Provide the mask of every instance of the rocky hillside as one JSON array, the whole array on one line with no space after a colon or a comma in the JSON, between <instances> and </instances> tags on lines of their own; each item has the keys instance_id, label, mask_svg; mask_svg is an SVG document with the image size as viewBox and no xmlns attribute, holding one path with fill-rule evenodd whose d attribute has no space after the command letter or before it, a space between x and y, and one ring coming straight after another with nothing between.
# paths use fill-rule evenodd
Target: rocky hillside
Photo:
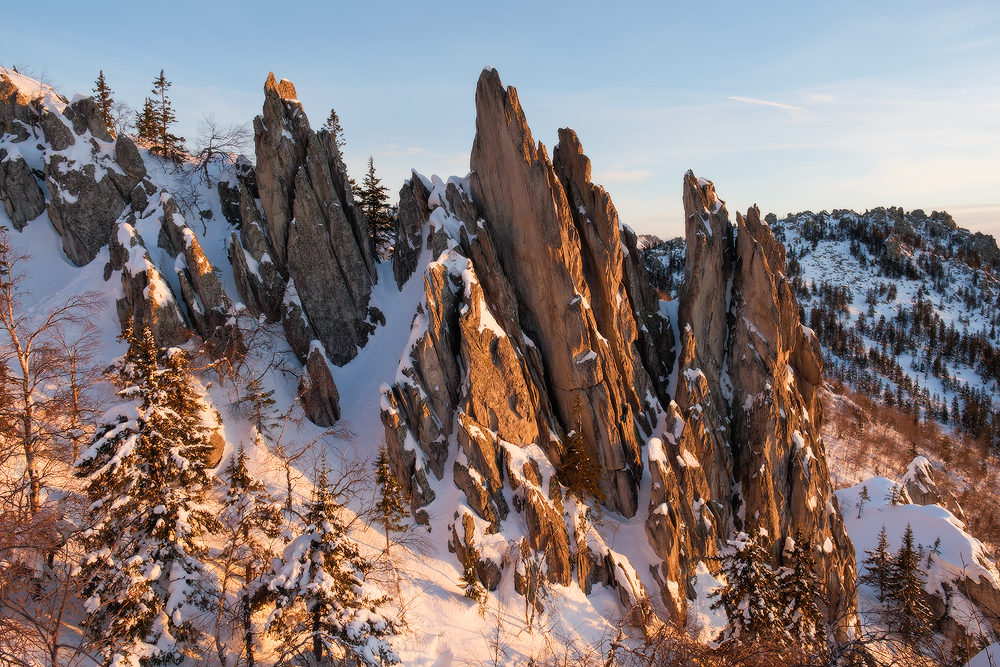
<instances>
[{"instance_id":1,"label":"rocky hillside","mask_svg":"<svg viewBox=\"0 0 1000 667\"><path fill-rule=\"evenodd\" d=\"M759 535L773 566L785 564L788 540L797 534L808 540L830 636L844 642L856 635L856 555L833 490L823 437L824 346L829 367L844 367L828 343L831 327L807 328L822 288L804 288L800 268L821 249L790 221L767 223L755 207L732 218L712 183L689 172L681 179L686 225L684 244L642 250L635 234L621 222L608 192L591 180L591 164L575 132L563 128L551 153L533 137L515 91L487 68L476 85L476 131L469 176L444 180L415 173L401 188L392 265L380 262L333 136L313 130L291 82L267 76L261 115L254 120L255 163L240 161L218 179L214 199L223 215L194 226L188 221L208 216L183 207L164 168L127 137L111 138L89 97L70 101L14 72L0 71L0 195L15 229L52 223L66 257L82 270L99 263L106 292L115 296L118 324L149 325L160 345L202 350L221 385L239 374L223 372L262 352L260 331L267 331L272 362L253 380L279 390L292 375L295 393L282 395L281 410L300 411L317 426L341 428L324 451L372 460L384 438L393 471L442 571L459 572L467 565L498 601L510 591L534 597L539 576L570 598L610 591L617 605L603 616L626 617L649 633L666 621L681 627L704 620L706 581L739 532ZM247 414L225 404L215 389L228 443L218 453L232 452L238 429L249 430ZM283 455L291 481L292 460L277 437L260 442L260 456ZM431 665L437 656L413 642L408 658ZM440 621L410 619L415 627L436 628ZM650 252L670 260L649 270ZM537 568L525 570L511 544ZM973 284L977 301L988 287ZM414 555L410 567L427 570Z\"/></svg>"}]
</instances>

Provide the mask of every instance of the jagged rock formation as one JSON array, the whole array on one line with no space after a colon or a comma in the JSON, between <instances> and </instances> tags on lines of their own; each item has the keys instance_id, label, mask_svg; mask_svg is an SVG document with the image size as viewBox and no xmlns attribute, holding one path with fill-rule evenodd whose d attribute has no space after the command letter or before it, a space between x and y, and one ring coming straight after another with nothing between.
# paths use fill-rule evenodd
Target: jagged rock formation
<instances>
[{"instance_id":1,"label":"jagged rock formation","mask_svg":"<svg viewBox=\"0 0 1000 667\"><path fill-rule=\"evenodd\" d=\"M684 182L687 252L684 287L678 309L682 340L676 391L664 435L669 447L655 457L648 529L655 549L664 560L659 578L666 583L662 591L672 608L681 609L685 603L676 584L690 576L695 562L712 555L731 529L760 529L777 559L783 539L799 531L816 546L817 575L826 586L828 620L846 618L855 603L845 583L855 581L854 549L844 529L832 490L820 433L822 410L815 392L821 380L822 354L815 336L801 325L793 292L784 278L785 252L753 207L744 218L738 214L735 238L724 203L716 196L713 185L689 172ZM691 526L692 530L678 536L680 526Z\"/></svg>"},{"instance_id":2,"label":"jagged rock formation","mask_svg":"<svg viewBox=\"0 0 1000 667\"><path fill-rule=\"evenodd\" d=\"M558 173L541 144L536 147L513 89L504 89L495 70L482 74L477 89L477 132L472 151L472 195L479 215L490 222L497 265L507 273L519 309L514 324L536 345L546 376L555 417L568 429L580 427L602 467L601 487L610 508L632 517L637 510L637 482L642 466L636 422L642 410L633 385L633 367L631 346L636 336L633 313L622 310L621 253L617 215L603 191L594 192L588 181L589 163L568 133L560 137ZM579 398L584 412L574 419L573 410ZM572 186L572 207L565 188ZM573 216L580 216L581 230ZM615 314L626 313L618 322Z\"/></svg>"},{"instance_id":3,"label":"jagged rock formation","mask_svg":"<svg viewBox=\"0 0 1000 667\"><path fill-rule=\"evenodd\" d=\"M126 206L142 211L148 198L156 190L146 180L146 171L138 150L128 137L112 138L93 99L79 96L70 103L50 88L5 70L0 73L0 134L12 134L14 144L43 137L48 146L44 156L44 176L49 193L46 205L50 219L62 239L67 257L79 266L89 263L115 235L116 223ZM0 156L5 166L0 167L0 194L17 229L39 215L38 203L42 195L38 185L12 151L4 151L10 155Z\"/></svg>"},{"instance_id":4,"label":"jagged rock formation","mask_svg":"<svg viewBox=\"0 0 1000 667\"><path fill-rule=\"evenodd\" d=\"M486 70L477 87L477 131L469 180L429 181L415 174L401 190L395 277L399 287L410 279L425 248L432 258L424 275L424 297L394 384L383 386L382 417L393 465L419 518L436 498L431 478L451 477L468 504L451 526L451 545L461 556L471 541L477 543L477 570L487 586L499 581L502 562L493 546L509 520L523 521L532 549L544 552L549 580L588 587L598 581L617 587L627 605L641 604L647 595L627 560L607 548L579 517L580 504L558 484L566 432L580 429L598 462L606 507L630 518L643 509L650 543L663 562L652 571L664 604L676 620L683 620L695 565L714 556L736 529L759 527L774 545L799 529L816 544L817 565L831 603L828 618L850 614L855 602L842 583L854 577L853 549L835 507L818 431L822 416L815 393L821 377L821 355L814 337L801 326L794 298L784 279L784 254L755 209L739 219L737 235L711 184L688 174L685 180L688 250L685 291L678 310L679 346L674 389L674 330L642 264L635 235L620 223L607 192L590 182L590 165L574 132L562 129L551 162L543 146L534 142L513 89L504 89L495 71ZM652 486L648 508L638 508L638 484L648 463ZM453 446L458 448L451 471L446 469Z\"/></svg>"},{"instance_id":5,"label":"jagged rock formation","mask_svg":"<svg viewBox=\"0 0 1000 667\"><path fill-rule=\"evenodd\" d=\"M313 341L307 359L303 375L300 379L298 389L301 402L306 415L312 422L320 426L331 426L340 418L339 399L339 393L335 385L326 354L319 341Z\"/></svg>"},{"instance_id":6,"label":"jagged rock formation","mask_svg":"<svg viewBox=\"0 0 1000 667\"><path fill-rule=\"evenodd\" d=\"M114 271L119 271L124 295L116 301L117 316L123 327L130 320L137 331L144 325L149 327L158 345L165 347L182 344L189 338L183 316L170 288L132 224L124 223L119 226L116 242L110 245L110 260L105 269L105 279L109 279Z\"/></svg>"},{"instance_id":7,"label":"jagged rock formation","mask_svg":"<svg viewBox=\"0 0 1000 667\"><path fill-rule=\"evenodd\" d=\"M364 345L380 315L369 311L368 303L376 275L367 221L353 202L346 172L333 137L328 131L313 132L290 81L277 81L271 73L264 86L265 97L263 113L254 120L257 161L256 176L267 234L281 276L293 282L301 312L313 333L306 338L321 341L331 361L339 366L351 360ZM252 288L241 296L261 312L274 313L274 303L267 297L258 302L259 294ZM262 222L244 203L242 192L240 198L244 225ZM249 286L254 280L243 266L241 284ZM265 285L269 279L259 276L263 291L272 291L276 284ZM307 350L295 345L298 356L305 363Z\"/></svg>"},{"instance_id":8,"label":"jagged rock formation","mask_svg":"<svg viewBox=\"0 0 1000 667\"><path fill-rule=\"evenodd\" d=\"M430 182L415 174L401 190L395 277L400 286L410 278L425 247L434 259L424 275L425 297L413 326L412 346L401 362L396 384L383 387L383 420L394 467L417 511L436 497L427 479L450 474L475 515L457 516L451 544L461 555L479 520L497 530L516 513L525 524L531 549L545 553L548 579L568 585L575 566L586 591L595 581L618 586L628 607L646 598L640 581L584 522L570 526L563 516L578 504L567 506L552 462L561 461L564 432L581 428L601 465L601 485L610 508L630 516L637 512L637 481L642 472L641 442L656 422L656 396L665 391L673 344L671 327L659 317L655 294L641 284L645 270L635 249L635 235L621 226L607 193L590 182L590 164L572 131L562 131L553 164L540 144L536 149L513 89L504 90L495 71L485 71L477 89L477 133L472 162L474 170L468 181ZM498 561L480 560L479 572L487 586L499 582ZM452 471L444 470L452 441L459 449ZM477 545L491 542L489 536L475 535ZM639 333L636 321L655 325Z\"/></svg>"}]
</instances>

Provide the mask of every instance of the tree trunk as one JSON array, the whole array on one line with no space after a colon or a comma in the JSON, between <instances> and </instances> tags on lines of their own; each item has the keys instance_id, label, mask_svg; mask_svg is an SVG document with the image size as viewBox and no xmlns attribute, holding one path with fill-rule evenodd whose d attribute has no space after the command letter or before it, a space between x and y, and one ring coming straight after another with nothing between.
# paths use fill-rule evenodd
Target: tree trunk
<instances>
[{"instance_id":1,"label":"tree trunk","mask_svg":"<svg viewBox=\"0 0 1000 667\"><path fill-rule=\"evenodd\" d=\"M22 425L22 441L25 457L26 469L29 479L29 510L32 515L36 514L39 508L40 489L41 485L40 474L38 470L37 453L34 440L33 427L34 405L29 376L30 368L26 355L22 355L20 361L22 370L21 387L23 404Z\"/></svg>"}]
</instances>

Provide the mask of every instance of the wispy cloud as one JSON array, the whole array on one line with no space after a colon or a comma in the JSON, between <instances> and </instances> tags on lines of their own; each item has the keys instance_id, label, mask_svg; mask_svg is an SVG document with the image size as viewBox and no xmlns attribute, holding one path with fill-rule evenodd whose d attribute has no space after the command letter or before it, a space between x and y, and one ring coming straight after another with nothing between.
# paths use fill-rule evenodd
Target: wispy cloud
<instances>
[{"instance_id":1,"label":"wispy cloud","mask_svg":"<svg viewBox=\"0 0 1000 667\"><path fill-rule=\"evenodd\" d=\"M790 111L797 114L807 114L811 113L807 109L777 102L747 97L737 96L730 96L729 99L746 103L773 107Z\"/></svg>"},{"instance_id":2,"label":"wispy cloud","mask_svg":"<svg viewBox=\"0 0 1000 667\"><path fill-rule=\"evenodd\" d=\"M619 170L605 171L597 173L594 178L596 181L604 183L617 183L644 182L654 175L654 172L646 169L633 169L629 170Z\"/></svg>"}]
</instances>

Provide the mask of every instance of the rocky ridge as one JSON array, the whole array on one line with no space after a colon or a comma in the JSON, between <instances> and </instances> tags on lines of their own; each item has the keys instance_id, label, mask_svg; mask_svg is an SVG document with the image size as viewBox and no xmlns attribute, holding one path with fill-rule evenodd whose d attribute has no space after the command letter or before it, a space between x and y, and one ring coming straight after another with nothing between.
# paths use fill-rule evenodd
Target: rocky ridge
<instances>
[{"instance_id":1,"label":"rocky ridge","mask_svg":"<svg viewBox=\"0 0 1000 667\"><path fill-rule=\"evenodd\" d=\"M585 591L596 581L617 587L627 608L647 608L647 595L625 559L594 539L578 503L559 483L568 432L580 430L599 466L604 507L627 518L643 512L649 541L663 562L652 572L665 607L682 623L696 565L714 556L735 530L759 528L772 546L798 530L811 539L830 605L827 618L849 617L855 603L845 584L853 575L853 549L836 512L817 428L823 417L814 393L823 365L815 342L801 325L793 295L784 283L784 252L752 208L735 233L711 183L686 175L684 196L689 240L686 289L677 312L680 341L646 275L633 233L620 223L607 192L590 181L590 165L573 130L562 130L552 158L533 140L513 88L504 89L495 70L485 70L477 88L477 131L468 180L429 181L415 174L401 192L398 229L406 243L394 266L398 285L411 278L421 248L433 259L423 277L425 294L394 384L383 386L382 417L395 472L404 483L418 517L436 500L429 476L451 477L468 504L456 510L450 545L463 559L468 543L477 544L478 572L486 585L496 585L505 562L490 545L503 541L506 521L522 521L532 548L545 552L549 580L567 585L574 578ZM653 481L648 506L639 507L639 486L648 466ZM458 447L453 470L444 470L452 447Z\"/></svg>"},{"instance_id":2,"label":"rocky ridge","mask_svg":"<svg viewBox=\"0 0 1000 667\"><path fill-rule=\"evenodd\" d=\"M652 623L654 604L627 555L613 550L593 526L593 500L580 501L563 486L568 438L578 432L596 466L604 508L625 520L640 521L660 562L650 566L660 599L674 621L683 623L697 565L712 558L736 531L755 528L768 537L777 561L779 541L799 530L811 540L829 601L828 619L850 616L853 550L838 518L818 431L823 416L814 394L823 368L817 343L800 324L795 299L784 280L784 252L753 208L733 226L711 183L687 174L684 185L688 248L685 288L673 317L650 284L633 232L621 223L608 193L591 181L590 164L574 131L562 129L551 157L533 138L513 88L504 88L495 70L485 70L476 89L477 127L469 178L444 181L414 175L401 190L393 273L397 286L421 279L425 290L395 379L382 387L381 415L394 472L403 484L417 520L427 522L431 511L451 515L448 543L463 562L472 543L478 576L495 589L506 567L507 534L523 534L530 550L544 556L547 580L588 590L596 583L612 586L639 622ZM354 205L345 168L331 134L312 130L290 82L270 76L265 83L263 113L254 121L257 164L220 187L229 217L239 221L228 248L237 290L250 313L282 324L291 349L306 368L298 388L306 414L320 426L341 418L333 367L351 361L382 317L369 303L377 271L364 215ZM86 264L110 243L106 279L120 279L119 319L148 324L161 346L180 344L194 332L216 353L242 345L233 304L170 193L158 190L148 180L141 153L126 137L112 142L88 97L69 103L50 92L32 98L7 77L0 92L0 129L23 142L43 132L48 210L71 260ZM457 507L436 507L435 479L453 481L465 500ZM9 149L0 186L27 181L24 169ZM24 197L3 197L27 221L38 201L27 185Z\"/></svg>"}]
</instances>

